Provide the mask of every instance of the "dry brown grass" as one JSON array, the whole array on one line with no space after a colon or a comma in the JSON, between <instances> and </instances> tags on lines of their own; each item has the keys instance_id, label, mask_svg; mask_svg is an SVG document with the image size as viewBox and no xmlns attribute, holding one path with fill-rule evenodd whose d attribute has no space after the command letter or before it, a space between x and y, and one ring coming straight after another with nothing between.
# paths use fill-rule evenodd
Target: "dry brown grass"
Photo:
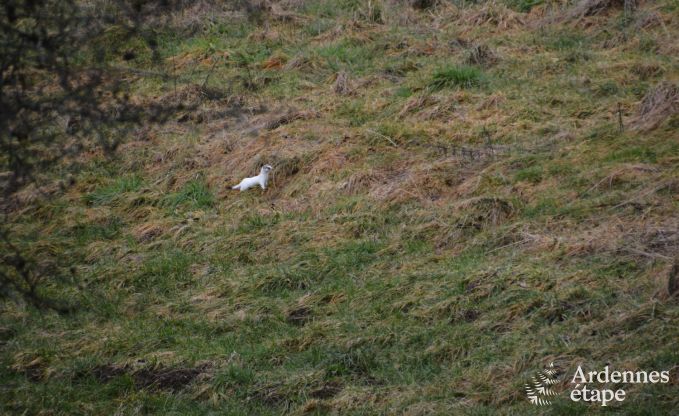
<instances>
[{"instance_id":1,"label":"dry brown grass","mask_svg":"<svg viewBox=\"0 0 679 416\"><path fill-rule=\"evenodd\" d=\"M4 210L13 211L22 209L36 203L37 201L56 194L65 189L65 185L63 181L54 181L54 182L40 186L32 183L11 195L10 198L4 199L7 205L0 208Z\"/></svg>"},{"instance_id":2,"label":"dry brown grass","mask_svg":"<svg viewBox=\"0 0 679 416\"><path fill-rule=\"evenodd\" d=\"M679 87L669 82L662 82L654 88L647 92L638 107L636 116L631 122L633 129L637 131L649 131L658 128L665 120L679 112Z\"/></svg>"},{"instance_id":3,"label":"dry brown grass","mask_svg":"<svg viewBox=\"0 0 679 416\"><path fill-rule=\"evenodd\" d=\"M372 170L369 170L358 172L352 175L345 181L339 184L338 188L345 193L350 194L355 194L364 193L371 189L376 183L382 183L385 179L385 175Z\"/></svg>"},{"instance_id":4,"label":"dry brown grass","mask_svg":"<svg viewBox=\"0 0 679 416\"><path fill-rule=\"evenodd\" d=\"M338 73L337 72L333 86L333 90L336 94L340 95L344 95L344 96L352 94L354 89L348 75L345 71L342 71Z\"/></svg>"},{"instance_id":5,"label":"dry brown grass","mask_svg":"<svg viewBox=\"0 0 679 416\"><path fill-rule=\"evenodd\" d=\"M156 222L155 220L151 222L143 223L138 226L133 230L133 234L137 241L141 243L147 243L159 237L166 232L166 224Z\"/></svg>"},{"instance_id":6,"label":"dry brown grass","mask_svg":"<svg viewBox=\"0 0 679 416\"><path fill-rule=\"evenodd\" d=\"M504 222L514 213L515 209L511 203L502 198L493 196L483 196L466 199L458 202L454 205L454 209L462 215L462 221L458 223L467 226L482 227L489 226L497 226Z\"/></svg>"},{"instance_id":7,"label":"dry brown grass","mask_svg":"<svg viewBox=\"0 0 679 416\"><path fill-rule=\"evenodd\" d=\"M622 7L629 8L629 11L634 11L636 8L636 0L581 0L573 6L567 13L565 13L562 19L565 21L571 21L576 23L580 22L583 18L590 16L595 16L603 13L613 8Z\"/></svg>"},{"instance_id":8,"label":"dry brown grass","mask_svg":"<svg viewBox=\"0 0 679 416\"><path fill-rule=\"evenodd\" d=\"M259 129L272 130L297 120L307 120L318 116L318 112L311 110L289 110L279 114L270 114L262 117L258 120L253 120L253 126L244 133L247 134L256 133Z\"/></svg>"},{"instance_id":9,"label":"dry brown grass","mask_svg":"<svg viewBox=\"0 0 679 416\"><path fill-rule=\"evenodd\" d=\"M468 27L481 26L488 26L493 28L493 30L502 30L513 29L524 25L525 21L522 15L513 11L505 6L494 1L491 1L478 8L470 8L463 11L460 21L465 23Z\"/></svg>"},{"instance_id":10,"label":"dry brown grass","mask_svg":"<svg viewBox=\"0 0 679 416\"><path fill-rule=\"evenodd\" d=\"M404 117L410 115L414 115L416 120L425 121L435 120L440 121L450 120L453 116L461 117L463 113L458 113L460 103L466 101L467 93L458 91L451 94L440 94L432 95L427 92L416 95L408 99L400 111L399 116Z\"/></svg>"},{"instance_id":11,"label":"dry brown grass","mask_svg":"<svg viewBox=\"0 0 679 416\"><path fill-rule=\"evenodd\" d=\"M545 17L546 5L528 15L515 13L497 1L456 7L447 2L424 13L407 10L407 25L390 32L399 4L383 1L385 25L366 21L365 12L336 19L325 33L315 37L294 17L270 18L249 37L226 42L228 49L265 44L269 51L252 63L252 71L279 71L280 79L241 94L209 100L196 84L147 98L195 105L161 128L134 133L135 139L119 149L122 169L143 176L142 188L118 193L113 204L81 207L81 197L109 184L109 178L86 178L69 197L62 221L40 229L51 236L102 228L113 215L123 219L119 234L109 240L84 236L82 273L120 299L98 323L58 337L65 355L100 358L119 353L130 366L142 357L167 368L189 368L184 361L206 358L230 367L171 399L209 411L241 406L251 413L399 413L408 415L507 412L521 413L530 407L517 384L542 361L556 360L564 366L619 357L615 364L631 368L657 356L629 336L647 330L666 354L671 354L670 323L679 286L674 258L679 247L679 225L673 218L677 153L667 143L670 129L659 129L677 110L667 100L677 89L650 91L635 115L651 130L617 132L609 110L620 99L625 109L633 109L637 83L674 75L674 63L640 55L641 37L610 36L622 44L604 50L599 42L599 21L616 28L617 9L585 11L593 58L564 63L570 51L550 47L565 27L544 27L532 33L524 22ZM489 85L472 90L423 91L419 86L442 59L485 66ZM386 48L386 54L370 61L329 69L315 49L346 42L349 55L360 47ZM58 365L32 350L34 345L17 338L26 355L17 357L15 371L44 380L51 368L79 366L68 358ZM205 183L215 200L213 206L168 208L163 203L195 179ZM270 189L237 193L226 186L257 173L262 163L274 165ZM177 58L180 72L209 69L214 62L193 51ZM591 94L596 86L612 81L621 87L609 96ZM382 66L403 59L405 70L383 77ZM145 331L156 324L173 325L166 339ZM139 397L125 385L119 389L111 383L111 392L126 400ZM644 35L657 40L663 26L651 19ZM229 79L238 70L227 65L214 79ZM172 270L158 269L159 254L172 261ZM405 99L393 92L404 86L416 94ZM358 372L353 366L374 355L377 359ZM223 344L240 351L223 361ZM21 386L26 391L43 387L32 380ZM280 3L285 10L300 14L302 7ZM57 252L49 240L37 248ZM143 286L155 275L158 289ZM9 319L26 320L15 309ZM157 409L143 397L136 402ZM671 18L661 15L672 31Z\"/></svg>"},{"instance_id":12,"label":"dry brown grass","mask_svg":"<svg viewBox=\"0 0 679 416\"><path fill-rule=\"evenodd\" d=\"M481 44L476 44L469 49L467 59L467 63L471 65L486 66L491 66L495 64L498 60L496 53L491 50L487 45Z\"/></svg>"},{"instance_id":13,"label":"dry brown grass","mask_svg":"<svg viewBox=\"0 0 679 416\"><path fill-rule=\"evenodd\" d=\"M673 261L668 263L664 268L657 273L656 278L656 284L658 288L654 296L660 300L667 301L679 295L679 257L675 257Z\"/></svg>"},{"instance_id":14,"label":"dry brown grass","mask_svg":"<svg viewBox=\"0 0 679 416\"><path fill-rule=\"evenodd\" d=\"M490 95L477 106L476 110L492 110L496 111L501 104L505 101L504 95L497 93L493 93L495 94Z\"/></svg>"}]
</instances>

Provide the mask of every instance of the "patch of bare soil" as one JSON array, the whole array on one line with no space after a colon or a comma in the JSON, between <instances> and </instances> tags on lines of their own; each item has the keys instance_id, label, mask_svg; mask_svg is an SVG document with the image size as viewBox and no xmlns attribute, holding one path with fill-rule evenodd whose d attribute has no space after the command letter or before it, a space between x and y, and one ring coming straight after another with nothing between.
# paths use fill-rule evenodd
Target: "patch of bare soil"
<instances>
[{"instance_id":1,"label":"patch of bare soil","mask_svg":"<svg viewBox=\"0 0 679 416\"><path fill-rule=\"evenodd\" d=\"M144 368L136 370L126 367L122 367L109 364L95 367L89 371L77 374L76 379L90 375L96 379L99 383L106 383L117 377L128 375L132 378L136 387L142 389L162 390L179 391L188 385L200 375L207 372L210 366L204 365L193 367L165 368Z\"/></svg>"},{"instance_id":2,"label":"patch of bare soil","mask_svg":"<svg viewBox=\"0 0 679 416\"><path fill-rule=\"evenodd\" d=\"M308 306L301 305L288 311L287 315L286 320L290 323L297 326L301 326L305 324L311 317L311 310Z\"/></svg>"},{"instance_id":3,"label":"patch of bare soil","mask_svg":"<svg viewBox=\"0 0 679 416\"><path fill-rule=\"evenodd\" d=\"M23 373L31 382L39 382L43 380L48 376L47 371L48 363L40 356L36 357L26 354L19 354L17 361L9 368L17 373Z\"/></svg>"},{"instance_id":4,"label":"patch of bare soil","mask_svg":"<svg viewBox=\"0 0 679 416\"><path fill-rule=\"evenodd\" d=\"M126 372L124 368L111 365L103 365L95 367L89 372L97 381L102 382L107 382L117 377L123 376ZM81 374L77 374L76 378L82 377L86 375L85 373Z\"/></svg>"},{"instance_id":5,"label":"patch of bare soil","mask_svg":"<svg viewBox=\"0 0 679 416\"><path fill-rule=\"evenodd\" d=\"M331 381L326 383L322 386L310 392L310 397L318 399L326 399L331 398L337 395L343 388L343 387L339 382Z\"/></svg>"},{"instance_id":6,"label":"patch of bare soil","mask_svg":"<svg viewBox=\"0 0 679 416\"><path fill-rule=\"evenodd\" d=\"M143 369L134 373L133 376L135 383L138 387L163 390L168 390L177 391L189 384L198 376L206 370L204 366L193 368L177 368L155 369Z\"/></svg>"}]
</instances>

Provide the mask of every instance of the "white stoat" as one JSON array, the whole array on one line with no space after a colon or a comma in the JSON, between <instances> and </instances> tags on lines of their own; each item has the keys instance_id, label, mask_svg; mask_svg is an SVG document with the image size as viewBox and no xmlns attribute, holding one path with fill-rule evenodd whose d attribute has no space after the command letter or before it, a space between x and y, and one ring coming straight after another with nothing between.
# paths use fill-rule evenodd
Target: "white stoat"
<instances>
[{"instance_id":1,"label":"white stoat","mask_svg":"<svg viewBox=\"0 0 679 416\"><path fill-rule=\"evenodd\" d=\"M242 191L246 190L257 185L259 185L262 189L266 189L268 181L269 173L273 168L267 164L262 167L258 176L246 178L242 180L239 184L232 187L232 189L236 189Z\"/></svg>"}]
</instances>

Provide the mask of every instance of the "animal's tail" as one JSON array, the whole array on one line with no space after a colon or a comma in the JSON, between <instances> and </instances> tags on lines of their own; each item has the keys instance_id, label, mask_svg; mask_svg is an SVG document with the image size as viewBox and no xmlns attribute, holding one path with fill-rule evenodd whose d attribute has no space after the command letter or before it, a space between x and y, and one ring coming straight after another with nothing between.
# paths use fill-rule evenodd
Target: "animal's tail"
<instances>
[{"instance_id":1,"label":"animal's tail","mask_svg":"<svg viewBox=\"0 0 679 416\"><path fill-rule=\"evenodd\" d=\"M234 186L232 186L231 189L238 190L240 189L240 184Z\"/></svg>"}]
</instances>

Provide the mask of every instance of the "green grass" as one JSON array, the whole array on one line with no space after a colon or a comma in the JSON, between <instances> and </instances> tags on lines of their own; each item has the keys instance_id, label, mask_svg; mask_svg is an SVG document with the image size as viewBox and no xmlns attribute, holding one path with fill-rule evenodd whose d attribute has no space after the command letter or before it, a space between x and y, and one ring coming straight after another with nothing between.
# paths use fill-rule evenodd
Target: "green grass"
<instances>
[{"instance_id":1,"label":"green grass","mask_svg":"<svg viewBox=\"0 0 679 416\"><path fill-rule=\"evenodd\" d=\"M366 45L352 40L346 40L318 48L316 51L319 57L323 59L326 65L333 71L347 70L356 73L362 73L369 70L376 55Z\"/></svg>"},{"instance_id":2,"label":"green grass","mask_svg":"<svg viewBox=\"0 0 679 416\"><path fill-rule=\"evenodd\" d=\"M84 197L86 202L93 205L108 205L113 203L125 193L132 192L139 190L143 183L143 179L138 175L127 175L119 178L104 186L98 188Z\"/></svg>"},{"instance_id":3,"label":"green grass","mask_svg":"<svg viewBox=\"0 0 679 416\"><path fill-rule=\"evenodd\" d=\"M154 291L161 290L165 291L173 289L184 283L189 281L188 268L193 262L191 256L181 251L171 251L159 253L142 264L138 274L132 278L130 282L135 289L146 289Z\"/></svg>"},{"instance_id":4,"label":"green grass","mask_svg":"<svg viewBox=\"0 0 679 416\"><path fill-rule=\"evenodd\" d=\"M525 168L518 171L515 175L515 181L526 181L534 183L538 183L542 180L543 174L543 170L541 166L534 166Z\"/></svg>"},{"instance_id":5,"label":"green grass","mask_svg":"<svg viewBox=\"0 0 679 416\"><path fill-rule=\"evenodd\" d=\"M675 2L665 1L651 9L665 19L635 32L620 24L622 9L613 7L581 21L537 25L528 11L549 5L541 1L461 2L423 12L406 10L403 2L372 1L379 14L369 15L368 2L314 0L293 9L294 15L249 20L210 6L171 21L192 23L191 30L158 31L160 62L152 62L141 38L124 43L111 31L109 60L115 65L121 47L139 50L138 67L177 74L179 95L203 83L226 92L221 99L200 99L195 110L184 109L163 126L149 125L149 138L110 159L87 155L62 170L76 177L72 186L50 188L51 200L23 193L7 216L15 243L30 255L31 265L46 271L41 293L78 302L80 308L65 316L9 301L0 303L0 414L224 414L228 415L333 414L436 414L488 415L671 414L678 406L674 385L627 386L628 400L611 408L571 402L563 392L549 408L529 405L523 385L550 360L568 369L583 361L589 367L668 369L676 365L679 309L674 298L662 298L670 260L676 252L677 115L670 116L656 129L642 132L632 129L640 99L659 82L676 80L679 64L666 37L678 33ZM129 81L129 93L140 103L174 97L173 81L140 75ZM232 192L227 188L262 163L274 164L272 182L266 191ZM497 52L498 61L487 68L459 65L474 44L487 45ZM293 109L309 114L270 130L260 126ZM346 71L354 88L349 95L337 94L332 86L338 71ZM662 70L641 78L640 65L658 65ZM625 130L617 130L617 102L623 106ZM263 68L274 57L286 57L283 67ZM167 374L189 374L172 385ZM635 16L651 10L641 5ZM190 120L175 122L187 112Z\"/></svg>"},{"instance_id":6,"label":"green grass","mask_svg":"<svg viewBox=\"0 0 679 416\"><path fill-rule=\"evenodd\" d=\"M91 224L79 224L71 229L70 233L75 239L77 243L81 245L91 241L100 240L111 240L119 236L119 232L124 225L120 217L113 216L113 217L105 219L103 222Z\"/></svg>"},{"instance_id":7,"label":"green grass","mask_svg":"<svg viewBox=\"0 0 679 416\"><path fill-rule=\"evenodd\" d=\"M351 127L356 127L363 125L372 119L369 110L366 109L364 103L358 100L351 101L346 101L341 104L337 110L336 113L339 118L346 119Z\"/></svg>"},{"instance_id":8,"label":"green grass","mask_svg":"<svg viewBox=\"0 0 679 416\"><path fill-rule=\"evenodd\" d=\"M471 88L481 86L483 81L483 74L480 69L469 66L447 66L439 69L435 71L428 85L432 90L440 90L446 88Z\"/></svg>"},{"instance_id":9,"label":"green grass","mask_svg":"<svg viewBox=\"0 0 679 416\"><path fill-rule=\"evenodd\" d=\"M579 50L588 45L589 43L589 38L580 33L571 31L562 31L550 33L546 36L541 38L541 41L550 49L558 51L566 51Z\"/></svg>"},{"instance_id":10,"label":"green grass","mask_svg":"<svg viewBox=\"0 0 679 416\"><path fill-rule=\"evenodd\" d=\"M196 179L188 182L178 191L168 194L164 199L164 204L174 211L179 207L184 207L196 209L207 209L213 206L214 202L214 197L207 185L204 181Z\"/></svg>"},{"instance_id":11,"label":"green grass","mask_svg":"<svg viewBox=\"0 0 679 416\"><path fill-rule=\"evenodd\" d=\"M530 12L533 7L543 4L545 0L505 0L505 3L510 7L524 13Z\"/></svg>"}]
</instances>

